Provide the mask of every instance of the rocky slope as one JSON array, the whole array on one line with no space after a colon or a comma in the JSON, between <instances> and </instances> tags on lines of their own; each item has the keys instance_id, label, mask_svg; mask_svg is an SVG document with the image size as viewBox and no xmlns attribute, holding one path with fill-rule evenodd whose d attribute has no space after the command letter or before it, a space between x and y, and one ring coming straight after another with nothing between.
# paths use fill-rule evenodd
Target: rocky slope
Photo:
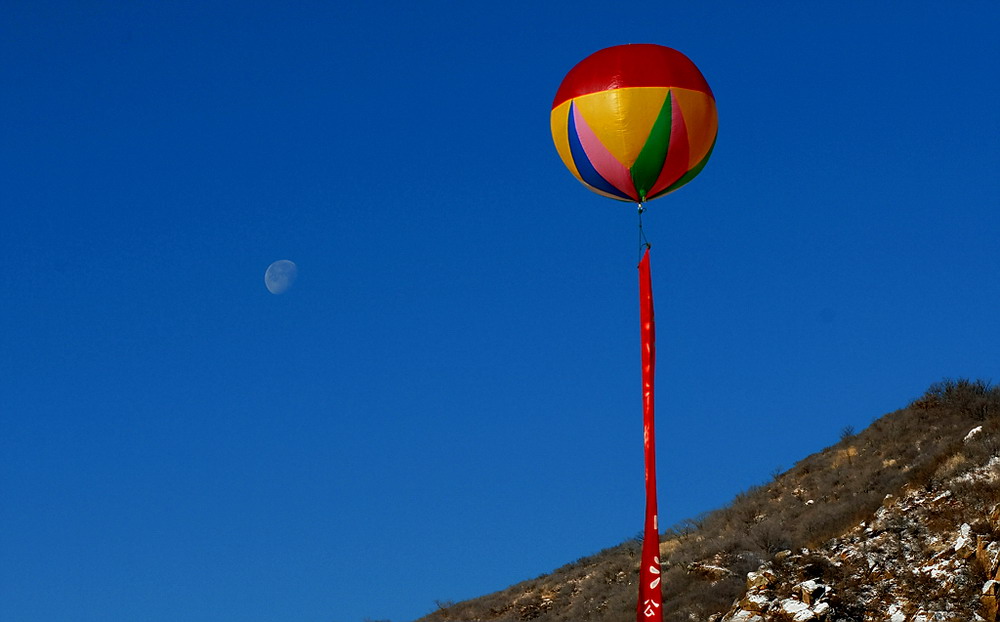
<instances>
[{"instance_id":1,"label":"rocky slope","mask_svg":"<svg viewBox=\"0 0 1000 622\"><path fill-rule=\"evenodd\" d=\"M740 622L846 620L909 622L996 620L1000 569L1000 506L956 495L953 488L996 488L1000 473L1000 459L994 458L984 465L944 482L944 488L907 488L900 497L889 495L874 517L814 550L786 551L747 576L746 593L725 616L711 616L711 622Z\"/></svg>"},{"instance_id":2,"label":"rocky slope","mask_svg":"<svg viewBox=\"0 0 1000 622\"><path fill-rule=\"evenodd\" d=\"M1000 390L981 382L949 381L937 384L905 409L883 416L858 435L846 430L840 443L803 460L767 484L740 494L727 507L670 528L660 541L665 594L664 622L961 622L996 621L1000 584ZM470 601L441 607L420 622L606 621L634 619L639 542L629 541L546 575Z\"/></svg>"}]
</instances>

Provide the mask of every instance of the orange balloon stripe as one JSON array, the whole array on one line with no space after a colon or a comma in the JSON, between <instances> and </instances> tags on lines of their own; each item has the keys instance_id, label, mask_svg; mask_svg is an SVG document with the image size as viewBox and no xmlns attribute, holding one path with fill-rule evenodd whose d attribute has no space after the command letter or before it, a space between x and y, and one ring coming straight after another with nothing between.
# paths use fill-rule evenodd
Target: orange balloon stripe
<instances>
[{"instance_id":1,"label":"orange balloon stripe","mask_svg":"<svg viewBox=\"0 0 1000 622\"><path fill-rule=\"evenodd\" d=\"M673 89L672 94L677 100L683 112L688 130L689 156L688 169L692 168L702 161L713 145L718 129L718 121L715 100L702 93L685 89Z\"/></svg>"}]
</instances>

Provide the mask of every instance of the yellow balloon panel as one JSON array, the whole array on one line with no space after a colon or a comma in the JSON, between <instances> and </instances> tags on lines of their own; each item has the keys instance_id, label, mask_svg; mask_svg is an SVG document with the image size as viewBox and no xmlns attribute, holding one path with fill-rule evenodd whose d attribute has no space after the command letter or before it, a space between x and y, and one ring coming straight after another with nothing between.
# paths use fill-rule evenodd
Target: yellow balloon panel
<instances>
[{"instance_id":1,"label":"yellow balloon panel","mask_svg":"<svg viewBox=\"0 0 1000 622\"><path fill-rule=\"evenodd\" d=\"M570 151L568 131L568 116L572 100L568 100L560 105L552 111L550 119L552 136L558 153L564 164L578 180L583 181L575 164Z\"/></svg>"},{"instance_id":2,"label":"yellow balloon panel","mask_svg":"<svg viewBox=\"0 0 1000 622\"><path fill-rule=\"evenodd\" d=\"M582 117L608 151L625 167L629 168L634 164L642 149L658 116L670 89L663 87L634 87L632 88L621 88L580 96L573 100Z\"/></svg>"}]
</instances>

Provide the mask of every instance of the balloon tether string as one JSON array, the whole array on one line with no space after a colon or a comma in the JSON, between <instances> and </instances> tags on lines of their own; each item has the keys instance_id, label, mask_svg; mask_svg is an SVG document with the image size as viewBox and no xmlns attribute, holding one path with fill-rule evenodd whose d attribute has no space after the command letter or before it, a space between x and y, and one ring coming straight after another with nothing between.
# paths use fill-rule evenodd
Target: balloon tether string
<instances>
[{"instance_id":1,"label":"balloon tether string","mask_svg":"<svg viewBox=\"0 0 1000 622\"><path fill-rule=\"evenodd\" d=\"M645 210L642 203L637 203L638 209L638 221L639 243L640 261L643 251L652 247L644 234L642 220L642 215Z\"/></svg>"}]
</instances>

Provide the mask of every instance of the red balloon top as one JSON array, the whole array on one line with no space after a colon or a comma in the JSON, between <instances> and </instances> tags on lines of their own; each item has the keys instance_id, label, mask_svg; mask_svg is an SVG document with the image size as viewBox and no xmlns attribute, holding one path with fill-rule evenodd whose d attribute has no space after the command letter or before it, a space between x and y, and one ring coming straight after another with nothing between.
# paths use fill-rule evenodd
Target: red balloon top
<instances>
[{"instance_id":1,"label":"red balloon top","mask_svg":"<svg viewBox=\"0 0 1000 622\"><path fill-rule=\"evenodd\" d=\"M587 57L570 70L559 87L553 103L553 109L568 100L579 96L618 88L637 87L675 87L704 92L712 96L712 92L703 76L691 60L677 50L656 44L629 44L605 48Z\"/></svg>"}]
</instances>

